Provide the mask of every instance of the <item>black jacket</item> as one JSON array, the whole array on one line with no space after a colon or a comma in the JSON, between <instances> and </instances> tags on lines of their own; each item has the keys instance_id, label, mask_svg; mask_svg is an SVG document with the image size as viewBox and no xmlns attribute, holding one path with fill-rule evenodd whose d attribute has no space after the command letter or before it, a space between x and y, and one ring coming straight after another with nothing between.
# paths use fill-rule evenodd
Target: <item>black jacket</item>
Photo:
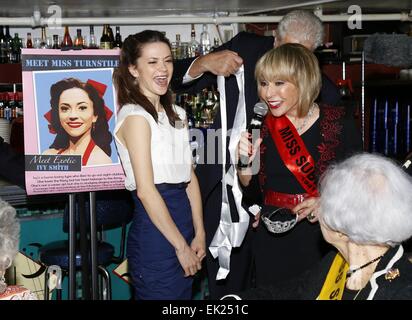
<instances>
[{"instance_id":1,"label":"black jacket","mask_svg":"<svg viewBox=\"0 0 412 320\"><path fill-rule=\"evenodd\" d=\"M361 300L371 299L376 300L412 300L412 257L405 253L402 246L397 246L393 248L390 248L377 265L374 275L378 275L376 282L377 288L375 293L372 292L372 280L367 284L365 288L360 291L356 299ZM306 272L301 276L295 279L289 279L281 285L274 287L265 287L248 290L237 294L241 299L250 300L315 300L319 294L323 285L331 265L336 255L335 250L326 255L317 266ZM391 280L385 277L388 269L399 269L399 276Z\"/></svg>"}]
</instances>

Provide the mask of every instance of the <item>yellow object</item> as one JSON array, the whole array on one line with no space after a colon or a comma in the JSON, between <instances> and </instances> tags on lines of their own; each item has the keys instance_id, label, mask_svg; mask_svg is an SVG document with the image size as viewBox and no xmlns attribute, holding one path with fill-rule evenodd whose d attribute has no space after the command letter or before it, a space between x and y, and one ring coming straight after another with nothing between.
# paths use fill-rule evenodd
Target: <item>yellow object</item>
<instances>
[{"instance_id":1,"label":"yellow object","mask_svg":"<svg viewBox=\"0 0 412 320\"><path fill-rule=\"evenodd\" d=\"M343 295L344 290L346 281L346 274L349 268L349 266L339 252L334 259L328 273L320 293L316 300L341 300Z\"/></svg>"}]
</instances>

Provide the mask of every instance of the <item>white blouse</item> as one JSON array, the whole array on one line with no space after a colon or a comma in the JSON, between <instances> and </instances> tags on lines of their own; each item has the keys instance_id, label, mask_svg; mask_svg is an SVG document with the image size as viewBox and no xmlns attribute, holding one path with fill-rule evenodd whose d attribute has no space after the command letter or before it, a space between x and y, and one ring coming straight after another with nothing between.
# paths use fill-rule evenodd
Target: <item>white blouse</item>
<instances>
[{"instance_id":1,"label":"white blouse","mask_svg":"<svg viewBox=\"0 0 412 320\"><path fill-rule=\"evenodd\" d=\"M152 116L140 105L128 104L122 107L118 114L114 134L117 149L126 176L125 183L126 190L136 190L136 184L130 159L128 151L118 138L117 133L124 121L128 116L135 115L143 116L148 121L151 131L151 154L154 178L154 184L167 183L178 183L190 181L192 160L189 142L189 133L187 125L181 125L186 123L186 114L184 109L178 106L173 106L182 122L176 124L176 127L172 127L169 122L165 112L158 112L158 123L156 123Z\"/></svg>"}]
</instances>

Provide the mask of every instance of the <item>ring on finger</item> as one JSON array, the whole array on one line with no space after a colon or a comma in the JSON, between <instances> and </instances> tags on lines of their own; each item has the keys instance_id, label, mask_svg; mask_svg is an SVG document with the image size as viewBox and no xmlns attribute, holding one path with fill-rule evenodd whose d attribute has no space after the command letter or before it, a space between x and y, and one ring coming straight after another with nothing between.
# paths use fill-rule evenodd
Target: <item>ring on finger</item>
<instances>
[{"instance_id":1,"label":"ring on finger","mask_svg":"<svg viewBox=\"0 0 412 320\"><path fill-rule=\"evenodd\" d=\"M316 218L314 214L313 215L313 211L312 211L307 215L307 219L310 221L311 221Z\"/></svg>"}]
</instances>

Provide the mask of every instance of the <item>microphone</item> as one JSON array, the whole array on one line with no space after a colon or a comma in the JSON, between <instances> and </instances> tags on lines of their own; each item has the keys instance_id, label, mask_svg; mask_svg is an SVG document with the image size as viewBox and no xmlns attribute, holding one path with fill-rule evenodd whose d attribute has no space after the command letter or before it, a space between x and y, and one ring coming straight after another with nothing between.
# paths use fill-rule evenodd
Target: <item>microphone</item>
<instances>
[{"instance_id":1,"label":"microphone","mask_svg":"<svg viewBox=\"0 0 412 320\"><path fill-rule=\"evenodd\" d=\"M250 123L247 128L248 133L251 134L253 129L260 129L262 125L263 121L264 118L268 111L268 108L266 104L267 103L259 102L257 103L256 103L253 110L254 114L252 119ZM238 167L241 168L245 168L251 165L249 163L249 158L248 156L240 155L238 163ZM252 138L250 138L249 141L252 142Z\"/></svg>"}]
</instances>

